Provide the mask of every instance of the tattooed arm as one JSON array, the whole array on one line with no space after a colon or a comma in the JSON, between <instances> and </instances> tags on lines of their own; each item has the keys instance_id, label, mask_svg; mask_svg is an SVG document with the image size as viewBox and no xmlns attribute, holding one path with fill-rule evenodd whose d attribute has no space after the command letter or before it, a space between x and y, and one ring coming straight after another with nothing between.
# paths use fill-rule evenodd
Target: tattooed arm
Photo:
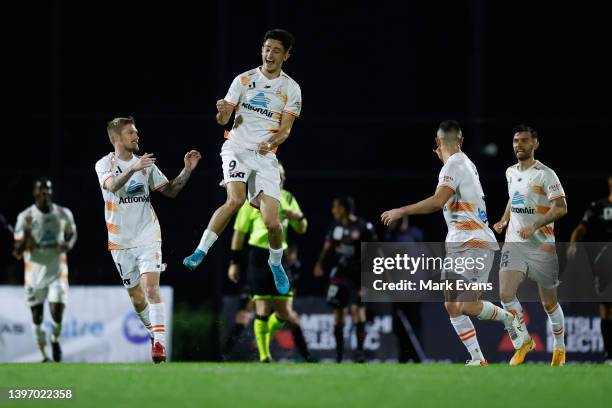
<instances>
[{"instance_id":1,"label":"tattooed arm","mask_svg":"<svg viewBox=\"0 0 612 408\"><path fill-rule=\"evenodd\" d=\"M167 184L160 192L164 195L173 198L177 196L179 192L183 189L190 177L192 172L198 164L198 163L202 156L198 151L192 150L186 154L184 158L185 166L179 175L174 179Z\"/></svg>"}]
</instances>

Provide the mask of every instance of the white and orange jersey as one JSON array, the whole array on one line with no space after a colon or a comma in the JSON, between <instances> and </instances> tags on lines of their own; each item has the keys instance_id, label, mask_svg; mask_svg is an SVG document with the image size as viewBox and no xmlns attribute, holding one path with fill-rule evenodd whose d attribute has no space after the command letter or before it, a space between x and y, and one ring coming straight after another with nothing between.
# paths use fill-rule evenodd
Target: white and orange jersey
<instances>
[{"instance_id":1,"label":"white and orange jersey","mask_svg":"<svg viewBox=\"0 0 612 408\"><path fill-rule=\"evenodd\" d=\"M443 186L453 189L454 193L445 205L443 211L448 230L446 239L447 247L447 252L456 252L471 248L480 248L497 250L499 247L492 231L489 227L483 191L475 165L462 151L451 155L441 170L439 176L438 187Z\"/></svg>"},{"instance_id":2,"label":"white and orange jersey","mask_svg":"<svg viewBox=\"0 0 612 408\"><path fill-rule=\"evenodd\" d=\"M530 168L520 171L517 163L506 170L506 177L508 184L508 191L510 199L510 219L506 231L505 242L530 242L535 244L550 243L555 242L554 231L554 223L549 224L534 232L528 240L522 239L518 233L524 227L532 225L551 208L550 202L556 199L565 197L564 191L556 174L553 170L536 160Z\"/></svg>"},{"instance_id":3,"label":"white and orange jersey","mask_svg":"<svg viewBox=\"0 0 612 408\"><path fill-rule=\"evenodd\" d=\"M235 117L233 126L227 137L233 142L244 148L254 150L259 143L267 142L279 129L283 112L299 117L301 111L302 101L300 86L296 82L282 71L278 77L271 80L265 77L259 68L255 68L237 76L233 81L224 100L235 107Z\"/></svg>"},{"instance_id":4,"label":"white and orange jersey","mask_svg":"<svg viewBox=\"0 0 612 408\"><path fill-rule=\"evenodd\" d=\"M161 242L161 231L158 219L151 203L150 191L157 191L168 184L168 180L158 167L154 165L134 173L125 185L114 194L104 188L104 181L113 176L118 176L136 164L139 159L135 154L130 161L123 161L117 158L114 153L110 153L98 161L95 166L105 205L105 218L108 231L108 250L133 248L144 246L156 242Z\"/></svg>"},{"instance_id":5,"label":"white and orange jersey","mask_svg":"<svg viewBox=\"0 0 612 408\"><path fill-rule=\"evenodd\" d=\"M41 211L33 204L18 215L14 233L14 241L21 241L29 237L24 253L25 285L35 288L44 288L58 278L68 280L68 270L66 253L59 250L59 246L65 242L66 235L70 235L76 233L76 226L72 212L67 208L52 203L51 209L47 214Z\"/></svg>"}]
</instances>

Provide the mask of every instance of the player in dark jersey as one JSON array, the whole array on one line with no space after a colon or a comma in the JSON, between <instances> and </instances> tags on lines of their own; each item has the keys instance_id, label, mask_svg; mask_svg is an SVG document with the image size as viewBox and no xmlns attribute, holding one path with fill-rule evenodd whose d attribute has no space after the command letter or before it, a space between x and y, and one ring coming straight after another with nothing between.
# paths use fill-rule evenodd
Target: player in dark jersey
<instances>
[{"instance_id":1,"label":"player in dark jersey","mask_svg":"<svg viewBox=\"0 0 612 408\"><path fill-rule=\"evenodd\" d=\"M365 362L363 347L366 333L365 328L366 317L364 304L362 302L361 295L363 290L360 283L361 255L360 249L362 241L377 241L377 237L372 224L354 215L354 200L350 197L338 197L333 200L332 209L334 220L327 234L321 253L315 266L314 275L320 277L324 275L324 270L328 268L330 280L327 296L327 301L334 310L335 314L335 322L334 333L336 341L337 361L341 362L343 358L344 342L344 322L350 306L352 321L356 329L357 349L354 359L357 362Z\"/></svg>"},{"instance_id":2,"label":"player in dark jersey","mask_svg":"<svg viewBox=\"0 0 612 408\"><path fill-rule=\"evenodd\" d=\"M610 242L610 244L603 246L597 254L590 254L593 259L593 269L597 294L603 292L611 281L612 273L608 268L598 268L598 264L605 265L610 264L604 259L609 259L612 254L612 174L608 178L608 184L610 191L608 196L596 201L592 202L589 207L585 212L581 221L572 232L570 241L570 245L567 250L567 256L571 259L575 257L577 248L576 243L579 241L604 242ZM606 355L606 364L612 364L612 302L600 302L601 329Z\"/></svg>"}]
</instances>

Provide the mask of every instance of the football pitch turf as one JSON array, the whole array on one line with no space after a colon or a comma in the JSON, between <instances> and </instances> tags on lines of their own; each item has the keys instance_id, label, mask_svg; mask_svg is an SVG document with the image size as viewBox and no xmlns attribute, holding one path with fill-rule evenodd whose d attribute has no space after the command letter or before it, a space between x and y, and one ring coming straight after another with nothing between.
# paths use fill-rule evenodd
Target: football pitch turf
<instances>
[{"instance_id":1,"label":"football pitch turf","mask_svg":"<svg viewBox=\"0 0 612 408\"><path fill-rule=\"evenodd\" d=\"M185 363L172 363L156 366L149 364L68 364L0 364L0 408L5 406L118 407L234 407L238 408L267 407L320 407L351 408L360 407L375 408L398 407L487 407L512 406L555 407L559 406L584 407L609 406L609 398L612 387L612 366L576 365L554 368L545 365L465 367L459 365L333 364ZM73 389L73 400L51 401L8 402L8 388L33 389Z\"/></svg>"}]
</instances>

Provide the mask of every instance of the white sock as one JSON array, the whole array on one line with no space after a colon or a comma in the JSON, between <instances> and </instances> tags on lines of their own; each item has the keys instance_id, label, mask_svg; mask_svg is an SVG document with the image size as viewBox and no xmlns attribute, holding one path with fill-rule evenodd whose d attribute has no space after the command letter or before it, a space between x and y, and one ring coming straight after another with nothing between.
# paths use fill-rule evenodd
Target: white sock
<instances>
[{"instance_id":1,"label":"white sock","mask_svg":"<svg viewBox=\"0 0 612 408\"><path fill-rule=\"evenodd\" d=\"M203 234L200 242L197 248L201 250L207 254L210 248L214 243L217 240L218 236L216 233L208 229L206 229Z\"/></svg>"},{"instance_id":2,"label":"white sock","mask_svg":"<svg viewBox=\"0 0 612 408\"><path fill-rule=\"evenodd\" d=\"M48 355L46 351L46 332L42 326L42 324L36 324L32 323L32 330L34 337L35 341L37 344L44 358L48 358Z\"/></svg>"},{"instance_id":3,"label":"white sock","mask_svg":"<svg viewBox=\"0 0 612 408\"><path fill-rule=\"evenodd\" d=\"M151 336L152 337L154 337L152 330L152 326L151 321L149 315L149 304L147 304L147 306L140 312L136 312L137 315Z\"/></svg>"},{"instance_id":4,"label":"white sock","mask_svg":"<svg viewBox=\"0 0 612 408\"><path fill-rule=\"evenodd\" d=\"M154 340L159 342L163 345L165 345L165 313L164 302L160 303L155 303L157 304L149 303L150 310L149 314L152 327L152 331L154 336Z\"/></svg>"},{"instance_id":5,"label":"white sock","mask_svg":"<svg viewBox=\"0 0 612 408\"><path fill-rule=\"evenodd\" d=\"M476 317L480 320L493 320L500 321L506 326L511 325L513 319L513 315L509 312L499 307L488 301L482 301L483 307L481 313Z\"/></svg>"},{"instance_id":6,"label":"white sock","mask_svg":"<svg viewBox=\"0 0 612 408\"><path fill-rule=\"evenodd\" d=\"M551 326L551 328L554 338L553 348L558 349L558 348L563 349L565 348L564 335L564 315L561 307L558 302L552 309L551 311L547 311Z\"/></svg>"},{"instance_id":7,"label":"white sock","mask_svg":"<svg viewBox=\"0 0 612 408\"><path fill-rule=\"evenodd\" d=\"M477 360L484 361L485 359L481 351L477 338L475 329L471 321L468 316L463 315L455 318L450 317L450 320L457 334L471 355L472 360Z\"/></svg>"},{"instance_id":8,"label":"white sock","mask_svg":"<svg viewBox=\"0 0 612 408\"><path fill-rule=\"evenodd\" d=\"M513 312L517 314L520 323L523 327L525 331L525 333L527 333L527 329L524 321L523 314L523 309L520 303L516 297L515 299L508 303L501 302L504 309L512 313Z\"/></svg>"},{"instance_id":9,"label":"white sock","mask_svg":"<svg viewBox=\"0 0 612 408\"><path fill-rule=\"evenodd\" d=\"M269 250L270 255L269 256L270 263L273 265L280 265L281 263L283 253L283 249L282 247L278 249L274 249L270 247Z\"/></svg>"},{"instance_id":10,"label":"white sock","mask_svg":"<svg viewBox=\"0 0 612 408\"><path fill-rule=\"evenodd\" d=\"M52 330L51 341L54 342L54 343L59 341L59 337L60 337L62 327L62 323L60 321L59 323L54 321L52 325Z\"/></svg>"}]
</instances>

